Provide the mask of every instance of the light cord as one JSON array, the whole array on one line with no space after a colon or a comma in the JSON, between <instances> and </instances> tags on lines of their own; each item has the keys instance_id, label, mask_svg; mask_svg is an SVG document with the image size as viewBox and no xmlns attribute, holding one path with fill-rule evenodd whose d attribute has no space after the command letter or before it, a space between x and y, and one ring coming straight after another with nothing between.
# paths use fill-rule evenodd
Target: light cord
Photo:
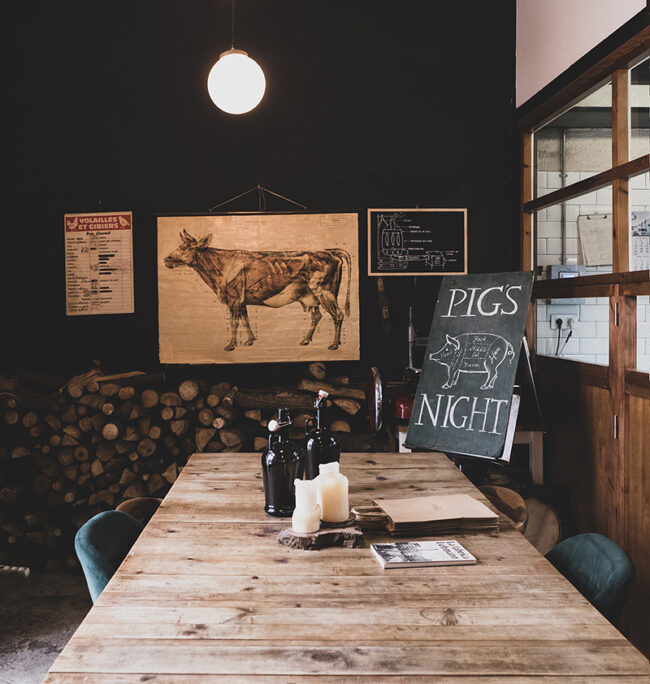
<instances>
[{"instance_id":1,"label":"light cord","mask_svg":"<svg viewBox=\"0 0 650 684\"><path fill-rule=\"evenodd\" d=\"M231 33L231 48L234 49L235 26L235 0L232 0L232 7L231 18L232 22Z\"/></svg>"}]
</instances>

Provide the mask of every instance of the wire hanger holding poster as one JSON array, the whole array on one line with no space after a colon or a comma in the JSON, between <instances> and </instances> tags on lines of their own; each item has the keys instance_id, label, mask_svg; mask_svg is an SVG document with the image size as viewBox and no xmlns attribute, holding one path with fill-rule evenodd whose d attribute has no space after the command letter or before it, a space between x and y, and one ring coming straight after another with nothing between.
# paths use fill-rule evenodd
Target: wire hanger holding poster
<instances>
[{"instance_id":1,"label":"wire hanger holding poster","mask_svg":"<svg viewBox=\"0 0 650 684\"><path fill-rule=\"evenodd\" d=\"M210 208L209 211L212 212L229 204L251 193L257 192L258 202L258 211L267 211L266 193L299 207L303 210L307 210L307 206L293 200L258 184L257 185Z\"/></svg>"}]
</instances>

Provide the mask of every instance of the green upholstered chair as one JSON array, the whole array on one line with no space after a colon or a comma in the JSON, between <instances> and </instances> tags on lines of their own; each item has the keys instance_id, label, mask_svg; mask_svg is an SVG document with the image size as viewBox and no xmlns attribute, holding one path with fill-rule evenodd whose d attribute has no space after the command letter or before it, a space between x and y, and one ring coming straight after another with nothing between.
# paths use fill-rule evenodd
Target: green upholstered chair
<instances>
[{"instance_id":1,"label":"green upholstered chair","mask_svg":"<svg viewBox=\"0 0 650 684\"><path fill-rule=\"evenodd\" d=\"M106 511L96 515L85 523L78 531L75 538L75 549L84 573L92 601L94 603L128 553L144 527L139 521L126 513L118 511Z\"/></svg>"},{"instance_id":2,"label":"green upholstered chair","mask_svg":"<svg viewBox=\"0 0 650 684\"><path fill-rule=\"evenodd\" d=\"M586 533L569 538L556 545L545 557L611 622L616 624L624 605L628 588L634 575L634 566L627 553L615 543L602 535L594 533Z\"/></svg>"}]
</instances>

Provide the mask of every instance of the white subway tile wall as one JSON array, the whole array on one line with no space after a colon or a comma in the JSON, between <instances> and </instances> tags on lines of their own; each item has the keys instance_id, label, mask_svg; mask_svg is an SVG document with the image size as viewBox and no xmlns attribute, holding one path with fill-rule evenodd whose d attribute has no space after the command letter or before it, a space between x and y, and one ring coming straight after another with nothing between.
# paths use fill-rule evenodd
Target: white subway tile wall
<instances>
[{"instance_id":1,"label":"white subway tile wall","mask_svg":"<svg viewBox=\"0 0 650 684\"><path fill-rule=\"evenodd\" d=\"M559 188L586 179L611 166L611 128L563 127L561 120L556 120L535 134L536 154L535 196L543 196ZM543 300L537 301L537 353L600 364L608 364L609 327L609 302L607 298L589 298L550 304ZM546 267L563 264L581 266L585 273L611 272L611 265L585 267L578 229L579 215L612 214L612 190L610 185L540 211L535 214L537 266ZM650 304L647 296L637 298L637 369L650 373ZM629 194L631 212L650 212L650 172L630 179ZM650 149L650 136L648 128L632 128L630 144L630 158L647 154ZM611 107L610 85L604 87L579 104L584 106L597 100L600 107ZM568 330L561 330L559 349L557 329L552 329L551 317L573 318L571 338L567 340ZM630 102L635 107L648 107L650 91L644 86L633 90ZM550 277L550 268L544 268L542 277ZM647 60L635 69L648 69ZM578 105L571 111L576 115L581 110ZM564 234L562 222L564 213Z\"/></svg>"},{"instance_id":2,"label":"white subway tile wall","mask_svg":"<svg viewBox=\"0 0 650 684\"><path fill-rule=\"evenodd\" d=\"M578 215L611 214L612 208L612 191L610 186L567 201L564 206L565 218L564 255L566 264L583 264L584 260L582 254L578 231ZM562 205L558 203L536 214L536 228L537 266L559 265L563 263L562 242ZM561 174L553 172L537 172L538 195L543 190L553 189ZM570 172L567 176L579 176L578 180L594 175L589 172ZM600 272L611 271L611 267L590 267L587 271Z\"/></svg>"},{"instance_id":3,"label":"white subway tile wall","mask_svg":"<svg viewBox=\"0 0 650 684\"><path fill-rule=\"evenodd\" d=\"M647 84L647 77L650 66L650 60L646 59L631 70L631 80L632 84L629 99L630 109L642 108L646 110L650 107L650 89ZM645 128L639 127L644 125L641 121L635 122L633 117L632 124L632 146L630 158L632 159L639 156L650 153L650 129L645 123Z\"/></svg>"},{"instance_id":4,"label":"white subway tile wall","mask_svg":"<svg viewBox=\"0 0 650 684\"><path fill-rule=\"evenodd\" d=\"M650 373L650 296L641 296L637 298L637 369L643 371Z\"/></svg>"},{"instance_id":5,"label":"white subway tile wall","mask_svg":"<svg viewBox=\"0 0 650 684\"><path fill-rule=\"evenodd\" d=\"M562 330L558 355L564 358L604 365L608 365L609 325L609 303L607 298L580 299L579 304L574 306L578 320L573 322L571 338L566 342L568 331ZM578 216L599 213L611 213L612 193L609 187L569 200L565 205L565 258L568 263L582 264L583 260L577 226ZM557 265L562 263L562 205L557 205L537 213L537 266ZM650 305L647 297L639 297L637 301L638 330L637 353L637 369L650 373ZM556 329L551 329L550 316L557 313L559 305L549 306L542 299L538 303L537 354L556 356L558 338ZM631 180L630 199L630 211L650 211L650 174L643 174ZM536 174L540 195L557 186L558 173L548 171ZM592 172L569 172L566 184L592 176ZM610 266L585 268L588 273L612 271ZM576 317L569 314L563 317Z\"/></svg>"},{"instance_id":6,"label":"white subway tile wall","mask_svg":"<svg viewBox=\"0 0 650 684\"><path fill-rule=\"evenodd\" d=\"M548 304L548 300L537 300L537 354L559 357L572 360L604 365L608 365L609 339L609 307L608 298L580 298L577 304ZM650 373L650 296L639 296L637 300L637 358L636 369ZM568 329L562 330L558 348L558 330L551 328L550 316L573 319L571 335L567 343Z\"/></svg>"},{"instance_id":7,"label":"white subway tile wall","mask_svg":"<svg viewBox=\"0 0 650 684\"><path fill-rule=\"evenodd\" d=\"M630 197L629 202L631 211L650 211L650 173L644 173L630 179L629 193Z\"/></svg>"},{"instance_id":8,"label":"white subway tile wall","mask_svg":"<svg viewBox=\"0 0 650 684\"><path fill-rule=\"evenodd\" d=\"M560 304L548 304L546 300L537 300L537 353L548 356L555 356L572 360L604 365L608 365L609 341L609 304L607 298L581 298L576 303ZM573 318L571 329L562 329L558 338L558 329L552 329L550 319L551 315L565 319ZM567 336L571 330L571 337Z\"/></svg>"}]
</instances>

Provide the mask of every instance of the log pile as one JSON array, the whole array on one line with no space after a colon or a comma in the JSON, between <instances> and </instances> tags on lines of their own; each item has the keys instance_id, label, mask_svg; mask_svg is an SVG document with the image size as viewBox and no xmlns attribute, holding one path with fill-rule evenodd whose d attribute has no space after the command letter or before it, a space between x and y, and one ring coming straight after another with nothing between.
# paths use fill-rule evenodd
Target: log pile
<instances>
[{"instance_id":1,"label":"log pile","mask_svg":"<svg viewBox=\"0 0 650 684\"><path fill-rule=\"evenodd\" d=\"M58 570L77 567L72 541L78 528L97 512L113 508L126 499L145 496L164 497L193 452L232 452L262 450L267 444L267 425L279 405L291 409L294 419L293 438L303 439L305 422L312 412L315 395L321 387L330 392L332 427L339 432L344 450L381 449L365 432L365 392L358 386L352 385L347 378L325 379L325 364L310 364L307 376L294 388L242 389L223 381L212 384L191 378L170 384L162 372L146 374L138 371L105 376L97 363L90 371L73 377L54 392L32 391L29 379L0 375L0 563Z\"/></svg>"}]
</instances>

